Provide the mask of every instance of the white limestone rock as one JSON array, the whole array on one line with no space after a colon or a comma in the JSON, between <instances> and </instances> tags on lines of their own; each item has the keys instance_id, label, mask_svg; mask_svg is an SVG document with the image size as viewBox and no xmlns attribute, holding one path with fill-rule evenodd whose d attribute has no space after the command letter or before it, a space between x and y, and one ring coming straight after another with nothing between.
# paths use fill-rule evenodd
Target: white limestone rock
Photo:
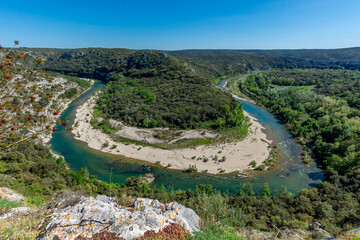
<instances>
[{"instance_id":1,"label":"white limestone rock","mask_svg":"<svg viewBox=\"0 0 360 240\"><path fill-rule=\"evenodd\" d=\"M133 208L125 208L117 204L113 198L99 195L97 198L89 197L81 197L81 200L73 206L69 206L62 208L56 208L50 218L50 222L41 234L36 239L74 239L79 236L90 238L95 234L105 231L116 235L125 239L134 239L138 237L143 236L146 231L152 230L156 232L160 231L165 227L172 223L176 223L182 225L189 231L199 231L200 227L199 222L199 218L193 210L175 202L167 204L163 204L156 200L141 198L136 199Z\"/></svg>"},{"instance_id":2,"label":"white limestone rock","mask_svg":"<svg viewBox=\"0 0 360 240\"><path fill-rule=\"evenodd\" d=\"M15 192L12 190L8 188L4 187L0 187L0 199L5 198L11 201L19 201L24 200L24 196Z\"/></svg>"},{"instance_id":3,"label":"white limestone rock","mask_svg":"<svg viewBox=\"0 0 360 240\"><path fill-rule=\"evenodd\" d=\"M7 212L1 215L0 216L0 220L12 217L16 215L21 215L28 214L30 210L30 208L28 207L16 207L18 208L13 208L11 209Z\"/></svg>"}]
</instances>

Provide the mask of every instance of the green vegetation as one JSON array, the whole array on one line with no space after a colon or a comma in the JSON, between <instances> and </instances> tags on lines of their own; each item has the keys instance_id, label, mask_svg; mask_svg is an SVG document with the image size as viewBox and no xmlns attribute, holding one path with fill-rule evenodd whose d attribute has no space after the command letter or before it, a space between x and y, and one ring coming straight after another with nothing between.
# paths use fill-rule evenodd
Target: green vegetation
<instances>
[{"instance_id":1,"label":"green vegetation","mask_svg":"<svg viewBox=\"0 0 360 240\"><path fill-rule=\"evenodd\" d=\"M265 106L281 118L288 126L292 134L297 137L301 143L310 147L318 160L325 165L328 172L337 171L342 174L357 170L360 166L360 134L359 130L360 122L360 111L349 106L345 100L339 99L332 96L327 97L314 92L324 93L328 85L333 85L335 81L346 86L345 81L339 81L330 77L326 81L314 80L308 84L321 84L325 86L322 88L317 87L314 91L305 91L290 86L282 89L273 89L270 84L288 82L283 79L285 74L291 74L295 80L291 81L293 85L308 82L307 78L303 79L301 76L310 74L315 75L316 70L292 70L290 71L272 71L259 73L249 76L246 82L239 85L243 92ZM336 71L325 70L317 72L316 75L337 76L357 76L357 71L352 75L347 71L340 70ZM299 71L300 77L296 75ZM330 92L326 91L331 96Z\"/></svg>"},{"instance_id":2,"label":"green vegetation","mask_svg":"<svg viewBox=\"0 0 360 240\"><path fill-rule=\"evenodd\" d=\"M203 240L216 240L220 239L237 240L245 240L245 238L239 236L237 231L236 228L225 226L223 226L219 227L219 226L215 224L211 224L210 226L202 231L198 232L195 233L194 239Z\"/></svg>"},{"instance_id":3,"label":"green vegetation","mask_svg":"<svg viewBox=\"0 0 360 240\"><path fill-rule=\"evenodd\" d=\"M360 60L359 56L360 48L346 48L342 49L282 50L195 50L167 51L166 53L180 59L184 60L189 68L206 77L215 79L219 77L236 73L245 73L248 71L273 69L300 68L334 68L359 69L359 64ZM87 77L105 80L108 74L121 72L126 68L128 63L125 57L137 52L135 50L125 49L90 48L72 49L57 49L35 48L27 48L26 52L33 56L36 56L47 60L45 64L46 69L71 75L82 77ZM17 51L24 51L22 48Z\"/></svg>"},{"instance_id":4,"label":"green vegetation","mask_svg":"<svg viewBox=\"0 0 360 240\"><path fill-rule=\"evenodd\" d=\"M232 73L237 73L249 70L264 70L278 68L278 69L295 68L328 68L339 69L344 68L353 70L355 69L359 69L360 57L360 48L329 49L285 50L191 50L169 51L169 54L182 58L205 73L218 73L223 72L227 74Z\"/></svg>"},{"instance_id":5,"label":"green vegetation","mask_svg":"<svg viewBox=\"0 0 360 240\"><path fill-rule=\"evenodd\" d=\"M22 204L21 202L13 201L11 201L5 198L6 199L0 199L0 214L2 214L8 211L9 209L21 206Z\"/></svg>"},{"instance_id":6,"label":"green vegetation","mask_svg":"<svg viewBox=\"0 0 360 240\"><path fill-rule=\"evenodd\" d=\"M258 166L255 168L255 170L260 171L264 171L266 169L266 165L264 164L262 164Z\"/></svg>"},{"instance_id":7,"label":"green vegetation","mask_svg":"<svg viewBox=\"0 0 360 240\"><path fill-rule=\"evenodd\" d=\"M255 168L257 164L258 163L254 160L250 162L249 165L250 166L254 168Z\"/></svg>"},{"instance_id":8,"label":"green vegetation","mask_svg":"<svg viewBox=\"0 0 360 240\"><path fill-rule=\"evenodd\" d=\"M66 189L76 191L82 190L91 195L104 194L118 197L120 204L127 205L128 203L125 196L155 198L162 202L176 201L194 209L202 219L203 233L199 233L199 237L209 234L221 235L232 234L244 227L260 229L271 231L273 228L269 221L278 228L283 227L293 229L307 229L309 222L319 221L328 232L335 233L340 229L350 229L356 226L360 220L359 216L360 208L359 199L360 195L360 172L354 172L344 176L335 175L329 176L327 181L314 188L302 190L298 195L289 194L285 188L272 195L268 185L264 185L262 194L256 196L249 184L242 185L239 196L230 196L217 192L209 185L200 185L196 191L188 190L175 190L153 187L149 187L142 179L129 178L124 185L111 184L100 181L90 175L86 169L75 171L67 168L62 158L55 160L47 148L37 145L23 142L15 152L4 154L1 158L1 173L15 178L1 178L0 182L2 186L8 187L32 199L40 204L44 204L44 197ZM218 231L213 227L216 222L218 227L223 226Z\"/></svg>"},{"instance_id":9,"label":"green vegetation","mask_svg":"<svg viewBox=\"0 0 360 240\"><path fill-rule=\"evenodd\" d=\"M240 239L239 232L245 228L274 232L280 229L293 229L308 230L309 223L316 221L321 223L324 229L334 235L360 225L360 138L360 114L358 102L358 72L339 70L309 70L268 71L251 75L244 81L238 81L240 91L265 106L280 117L300 143L308 147L306 156L313 152L327 170L326 180L316 187L304 189L297 195L288 192L285 187L278 191L272 191L265 182L261 194L255 194L250 184L243 184L236 197L215 191L211 185L199 185L196 190L175 190L162 187L150 187L144 180L131 177L123 184L106 183L91 176L86 168L76 171L67 167L64 158L55 159L47 147L37 144L32 140L22 142L16 147L0 152L0 184L25 195L29 204L40 206L52 203L47 198L65 190L76 191L91 195L103 194L117 197L119 203L126 206L132 203L128 198L142 197L153 198L165 203L175 201L193 209L201 218L202 232L195 233L194 239ZM212 87L210 82L193 73L194 69L202 75L220 79L233 73L264 68L325 67L318 64L281 58L285 56L303 56L307 52L277 51L247 51L243 52L219 51L223 56L216 56L216 51L212 51L206 56L206 51L178 52L187 64L161 53L139 52L123 49L105 50L99 49L67 50L39 50L48 57L47 68L79 76L90 76L102 79L109 77L111 81L101 97L94 115L98 117L117 118L129 124L142 127L163 126L179 127L184 129L201 127L221 130L231 135L234 128L246 132L240 105L236 104L229 95L224 94ZM38 211L31 214L25 219L14 224L6 221L2 222L0 229L2 237L7 239L34 238L40 230L38 226L45 215L45 211ZM330 50L331 59L321 50L309 54L316 60L332 60L338 52ZM0 199L0 212L21 205ZM111 135L114 130L106 120L94 123ZM256 168L262 170L271 165L269 160ZM134 113L123 106L125 100L132 106ZM355 57L344 54L343 61ZM318 233L313 232L313 237L320 237ZM212 160L220 161L216 155ZM279 55L271 58L270 53ZM74 95L73 91L64 95ZM117 115L119 111L124 111L122 115ZM256 167L256 163L252 162L251 166ZM204 139L202 144L210 140Z\"/></svg>"},{"instance_id":10,"label":"green vegetation","mask_svg":"<svg viewBox=\"0 0 360 240\"><path fill-rule=\"evenodd\" d=\"M319 64L291 59L286 57L272 56L270 55L262 56L257 52L238 50L186 50L182 51L173 51L167 52L170 54L189 63L194 70L202 75L215 79L221 80L222 76L232 76L233 74L246 73L249 71L270 69L277 68L281 69L288 68L306 68L325 67Z\"/></svg>"},{"instance_id":11,"label":"green vegetation","mask_svg":"<svg viewBox=\"0 0 360 240\"><path fill-rule=\"evenodd\" d=\"M184 171L190 173L197 172L198 170L196 166L197 165L189 165L189 167Z\"/></svg>"},{"instance_id":12,"label":"green vegetation","mask_svg":"<svg viewBox=\"0 0 360 240\"><path fill-rule=\"evenodd\" d=\"M219 129L228 128L240 128L244 125L241 104L236 101L229 95L212 86L210 82L188 70L184 64L173 57L157 52L139 52L130 56L128 62L128 68L120 74L112 75L109 82L100 95L96 108L103 118L119 120L129 125L148 128L161 127L166 127L186 129L203 128Z\"/></svg>"},{"instance_id":13,"label":"green vegetation","mask_svg":"<svg viewBox=\"0 0 360 240\"><path fill-rule=\"evenodd\" d=\"M297 86L301 89L306 90L312 90L319 94L336 97L346 100L349 106L360 109L360 72L356 71L342 70L306 70L297 69L293 70L271 71L267 72L267 76L275 86Z\"/></svg>"}]
</instances>

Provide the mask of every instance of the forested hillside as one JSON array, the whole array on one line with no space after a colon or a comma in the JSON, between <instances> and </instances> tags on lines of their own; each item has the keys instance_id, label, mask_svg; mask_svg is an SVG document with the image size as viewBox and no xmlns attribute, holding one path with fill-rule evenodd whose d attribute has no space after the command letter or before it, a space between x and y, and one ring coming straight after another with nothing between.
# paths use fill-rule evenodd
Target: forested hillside
<instances>
[{"instance_id":1,"label":"forested hillside","mask_svg":"<svg viewBox=\"0 0 360 240\"><path fill-rule=\"evenodd\" d=\"M210 81L195 73L182 62L173 57L163 53L150 51L141 51L134 54L129 57L126 67L121 73L111 76L110 81L99 98L97 107L97 112L106 118L112 118L123 121L126 124L145 127L169 127L186 129L191 128L210 128L217 129L226 127L231 128L243 127L243 117L241 104L236 101L229 95L214 87Z\"/></svg>"},{"instance_id":2,"label":"forested hillside","mask_svg":"<svg viewBox=\"0 0 360 240\"><path fill-rule=\"evenodd\" d=\"M359 69L360 61L360 48L344 48L342 49L310 49L288 50L284 49L278 50L215 50L190 50L170 51L169 54L185 59L195 65L207 69L208 72L228 72L226 71L235 72L240 72L248 70L254 70L258 69L263 70L273 68L278 68L282 69L289 68L334 68ZM212 68L208 68L210 64Z\"/></svg>"},{"instance_id":3,"label":"forested hillside","mask_svg":"<svg viewBox=\"0 0 360 240\"><path fill-rule=\"evenodd\" d=\"M249 71L274 69L297 68L306 68L323 67L319 65L312 63L274 56L263 56L240 50L186 50L182 51L172 51L168 53L182 59L195 67L196 70L207 77L216 76L223 74L245 73Z\"/></svg>"},{"instance_id":4,"label":"forested hillside","mask_svg":"<svg viewBox=\"0 0 360 240\"><path fill-rule=\"evenodd\" d=\"M272 80L272 84L283 86L312 86L315 92L321 94L328 96L334 96L346 100L350 107L360 109L360 71L340 70L314 70L316 69L305 70L297 69L295 70L271 71L267 72L267 76Z\"/></svg>"},{"instance_id":5,"label":"forested hillside","mask_svg":"<svg viewBox=\"0 0 360 240\"><path fill-rule=\"evenodd\" d=\"M358 72L323 70L291 70L289 71L273 71L263 72L249 76L245 82L239 85L240 89L249 96L265 106L271 111L278 115L289 127L290 131L312 150L316 157L324 166L330 172L334 171L344 174L354 171L360 167L360 150L359 141L360 111L350 105L345 100L341 99L341 94L337 91L328 91L330 89L353 89L357 86ZM349 91L346 96L357 97ZM304 87L304 84L309 85Z\"/></svg>"},{"instance_id":6,"label":"forested hillside","mask_svg":"<svg viewBox=\"0 0 360 240\"><path fill-rule=\"evenodd\" d=\"M345 48L343 49L319 49L283 50L191 50L167 51L168 54L182 59L190 65L198 73L208 78L215 77L222 74L241 73L248 71L258 70L296 68L335 68L358 69L360 62L359 54L360 48ZM29 56L40 57L46 60L45 68L49 70L70 74L74 74L81 77L91 77L105 80L108 73L122 71L126 66L126 62L123 61L125 57L136 50L124 49L90 48L72 49L27 48L23 48L16 51L28 52Z\"/></svg>"}]
</instances>

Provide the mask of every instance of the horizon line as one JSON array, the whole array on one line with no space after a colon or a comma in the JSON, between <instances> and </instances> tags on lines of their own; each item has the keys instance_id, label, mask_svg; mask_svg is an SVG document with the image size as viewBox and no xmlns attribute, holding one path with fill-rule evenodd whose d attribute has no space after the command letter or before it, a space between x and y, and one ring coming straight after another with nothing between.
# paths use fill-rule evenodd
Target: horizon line
<instances>
[{"instance_id":1,"label":"horizon line","mask_svg":"<svg viewBox=\"0 0 360 240\"><path fill-rule=\"evenodd\" d=\"M174 49L166 49L144 48L137 48L115 47L78 47L74 48L58 47L32 47L20 46L18 47L14 47L16 49L64 49L62 50L71 49L92 49L96 48L107 49L119 49L140 50L145 50L166 51L195 51L199 50L202 51L213 50L234 51L267 51L288 50L292 51L301 50L338 50L345 49L360 48L360 46L345 47L331 48L242 48L244 49L238 48L196 48ZM12 47L7 47L4 46L3 45L4 49L9 49L14 48Z\"/></svg>"}]
</instances>

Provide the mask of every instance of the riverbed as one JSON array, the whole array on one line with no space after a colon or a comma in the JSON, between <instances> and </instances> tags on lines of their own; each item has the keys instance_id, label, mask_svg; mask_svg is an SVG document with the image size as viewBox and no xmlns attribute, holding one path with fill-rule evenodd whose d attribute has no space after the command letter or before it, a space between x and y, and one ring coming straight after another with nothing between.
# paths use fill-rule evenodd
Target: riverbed
<instances>
[{"instance_id":1,"label":"riverbed","mask_svg":"<svg viewBox=\"0 0 360 240\"><path fill-rule=\"evenodd\" d=\"M260 192L264 183L267 182L273 190L279 189L283 185L290 191L295 193L304 188L314 186L325 177L316 163L309 167L303 164L301 160L301 146L295 142L293 138L276 117L264 109L248 101L240 100L243 104L243 109L258 120L265 128L266 133L278 147L279 156L275 166L272 170L263 172L252 172L253 177L242 179L235 173L223 175L197 174L184 173L180 171L168 170L155 165L149 165L152 173L157 176L153 184L158 187L164 186L168 188L179 189L195 189L196 185L203 184L212 184L214 188L230 194L236 194L243 183L251 183L256 192ZM71 167L78 170L83 167L87 167L90 173L105 181L110 181L110 171L112 176L111 181L115 183L124 183L127 178L133 176L137 177L145 174L149 172L149 167L144 167L144 162L137 160L105 153L89 148L86 143L75 139L73 133L65 131L66 132L54 133L50 143L53 150L63 155ZM66 110L61 115L62 119L69 118L69 125L73 124L77 108L90 98L93 94L104 86L104 82L96 81L91 89L72 102Z\"/></svg>"}]
</instances>

